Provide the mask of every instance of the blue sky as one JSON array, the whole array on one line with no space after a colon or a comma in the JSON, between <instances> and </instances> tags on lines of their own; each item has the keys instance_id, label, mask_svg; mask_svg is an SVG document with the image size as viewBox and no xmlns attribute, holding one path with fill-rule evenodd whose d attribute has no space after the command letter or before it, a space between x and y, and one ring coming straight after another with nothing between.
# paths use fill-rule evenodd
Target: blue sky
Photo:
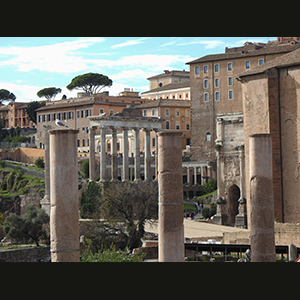
<instances>
[{"instance_id":1,"label":"blue sky","mask_svg":"<svg viewBox=\"0 0 300 300\"><path fill-rule=\"evenodd\" d=\"M148 82L146 78L161 73L167 69L189 70L189 66L184 63L208 54L224 53L225 47L234 47L243 45L244 41L263 42L277 39L273 37L0 37L0 89L7 89L17 95L17 101L25 101L38 100L36 94L41 88L54 86L62 88L62 94L57 95L56 100L60 100L62 95L66 94L68 98L75 97L78 91L69 91L65 88L75 76L90 72L104 73L114 81L112 87L103 90L109 90L111 95L115 95L127 88L132 88L136 91L142 92L148 90Z\"/></svg>"}]
</instances>

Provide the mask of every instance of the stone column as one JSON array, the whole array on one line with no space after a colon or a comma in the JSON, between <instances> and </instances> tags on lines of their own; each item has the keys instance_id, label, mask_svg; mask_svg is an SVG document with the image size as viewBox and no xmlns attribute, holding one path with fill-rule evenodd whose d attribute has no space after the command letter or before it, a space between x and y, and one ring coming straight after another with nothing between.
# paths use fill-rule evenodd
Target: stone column
<instances>
[{"instance_id":1,"label":"stone column","mask_svg":"<svg viewBox=\"0 0 300 300\"><path fill-rule=\"evenodd\" d=\"M187 177L187 183L190 184L191 183L190 174L190 168L188 167L186 167Z\"/></svg>"},{"instance_id":2,"label":"stone column","mask_svg":"<svg viewBox=\"0 0 300 300\"><path fill-rule=\"evenodd\" d=\"M100 150L100 182L104 183L106 180L106 129L105 127L101 127L100 130Z\"/></svg>"},{"instance_id":3,"label":"stone column","mask_svg":"<svg viewBox=\"0 0 300 300\"><path fill-rule=\"evenodd\" d=\"M246 228L247 226L247 218L245 212L246 203L245 192L244 182L245 180L244 172L245 168L244 159L244 145L240 145L238 148L239 157L240 173L240 199L238 200L239 204L238 211L239 209L239 212L237 216L236 214L235 221L235 227L239 227Z\"/></svg>"},{"instance_id":4,"label":"stone column","mask_svg":"<svg viewBox=\"0 0 300 300\"><path fill-rule=\"evenodd\" d=\"M52 126L48 125L46 126L45 127L45 174L45 194L44 198L43 198L40 203L43 210L44 209L49 216L50 216L51 205L50 202L50 152L49 145L50 147L49 140L49 134L48 130L52 128Z\"/></svg>"},{"instance_id":5,"label":"stone column","mask_svg":"<svg viewBox=\"0 0 300 300\"><path fill-rule=\"evenodd\" d=\"M122 181L127 181L129 178L129 165L128 148L128 128L126 127L122 127L123 131L123 145L122 149L123 157L123 164L122 177Z\"/></svg>"},{"instance_id":6,"label":"stone column","mask_svg":"<svg viewBox=\"0 0 300 300\"><path fill-rule=\"evenodd\" d=\"M140 138L139 133L140 129L136 127L134 128L133 128L135 132L135 151L134 156L135 154L134 161L134 171L135 181L141 180L140 179Z\"/></svg>"},{"instance_id":7,"label":"stone column","mask_svg":"<svg viewBox=\"0 0 300 300\"><path fill-rule=\"evenodd\" d=\"M155 134L156 132L155 137L155 180L158 180L158 130L155 130Z\"/></svg>"},{"instance_id":8,"label":"stone column","mask_svg":"<svg viewBox=\"0 0 300 300\"><path fill-rule=\"evenodd\" d=\"M59 129L49 131L50 137L50 183L51 203L50 224L51 262L79 262L80 258L79 231L79 218L78 195L78 166L77 143L78 130L68 129Z\"/></svg>"},{"instance_id":9,"label":"stone column","mask_svg":"<svg viewBox=\"0 0 300 300\"><path fill-rule=\"evenodd\" d=\"M251 261L256 262L275 262L276 257L275 250L274 225L274 205L272 173L272 139L270 134L255 134L249 136L249 167L250 189L250 213L248 214L250 217L250 232L251 254Z\"/></svg>"},{"instance_id":10,"label":"stone column","mask_svg":"<svg viewBox=\"0 0 300 300\"><path fill-rule=\"evenodd\" d=\"M117 153L117 130L115 127L111 127L112 134L111 153L112 153L111 158L111 179L113 180L117 180L118 178L118 170Z\"/></svg>"},{"instance_id":11,"label":"stone column","mask_svg":"<svg viewBox=\"0 0 300 300\"><path fill-rule=\"evenodd\" d=\"M184 262L184 237L183 214L183 194L182 173L181 138L182 132L172 131L158 132L158 145L159 149L158 154L158 169L159 205L159 221L158 225L159 241L159 262Z\"/></svg>"},{"instance_id":12,"label":"stone column","mask_svg":"<svg viewBox=\"0 0 300 300\"><path fill-rule=\"evenodd\" d=\"M197 168L195 165L194 170L194 185L198 184L197 183Z\"/></svg>"},{"instance_id":13,"label":"stone column","mask_svg":"<svg viewBox=\"0 0 300 300\"><path fill-rule=\"evenodd\" d=\"M151 180L151 163L150 138L150 130L145 128L144 130L145 132L145 148L144 165L144 175L145 175L144 179L147 180Z\"/></svg>"},{"instance_id":14,"label":"stone column","mask_svg":"<svg viewBox=\"0 0 300 300\"><path fill-rule=\"evenodd\" d=\"M95 181L96 179L95 160L95 128L93 127L91 128L89 128L89 177L90 181Z\"/></svg>"}]
</instances>

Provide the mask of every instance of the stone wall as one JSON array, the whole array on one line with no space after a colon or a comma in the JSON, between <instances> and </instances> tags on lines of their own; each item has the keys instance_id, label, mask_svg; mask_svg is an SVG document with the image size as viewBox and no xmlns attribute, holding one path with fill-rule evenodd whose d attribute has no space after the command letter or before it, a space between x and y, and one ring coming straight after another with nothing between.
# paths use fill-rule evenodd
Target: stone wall
<instances>
[{"instance_id":1,"label":"stone wall","mask_svg":"<svg viewBox=\"0 0 300 300\"><path fill-rule=\"evenodd\" d=\"M50 247L32 247L34 248L20 249L0 250L0 262L38 262L36 261L41 260L47 262L48 262L50 258Z\"/></svg>"}]
</instances>

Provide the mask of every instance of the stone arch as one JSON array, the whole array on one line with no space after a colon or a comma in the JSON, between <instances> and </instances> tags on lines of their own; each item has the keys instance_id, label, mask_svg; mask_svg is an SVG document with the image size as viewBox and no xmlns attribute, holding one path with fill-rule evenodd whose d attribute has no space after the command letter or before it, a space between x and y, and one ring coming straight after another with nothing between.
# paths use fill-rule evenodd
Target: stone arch
<instances>
[{"instance_id":1,"label":"stone arch","mask_svg":"<svg viewBox=\"0 0 300 300\"><path fill-rule=\"evenodd\" d=\"M238 201L240 197L240 189L236 184L232 184L234 185L231 185L228 191L228 224L234 226L235 222L235 218L238 213L238 209L239 203Z\"/></svg>"}]
</instances>

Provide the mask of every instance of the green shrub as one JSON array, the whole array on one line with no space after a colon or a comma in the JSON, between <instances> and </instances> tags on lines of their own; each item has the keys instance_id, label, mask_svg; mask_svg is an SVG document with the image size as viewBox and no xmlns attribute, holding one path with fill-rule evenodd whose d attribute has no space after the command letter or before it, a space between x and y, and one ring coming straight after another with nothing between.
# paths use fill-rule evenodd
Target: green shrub
<instances>
[{"instance_id":1,"label":"green shrub","mask_svg":"<svg viewBox=\"0 0 300 300\"><path fill-rule=\"evenodd\" d=\"M202 209L202 215L205 219L210 217L210 208L206 207Z\"/></svg>"},{"instance_id":2,"label":"green shrub","mask_svg":"<svg viewBox=\"0 0 300 300\"><path fill-rule=\"evenodd\" d=\"M81 165L80 171L82 172L84 178L87 178L85 179L89 178L89 159L87 159L83 161Z\"/></svg>"},{"instance_id":3,"label":"green shrub","mask_svg":"<svg viewBox=\"0 0 300 300\"><path fill-rule=\"evenodd\" d=\"M38 158L35 162L36 167L40 168L44 168L44 164L45 166L43 158Z\"/></svg>"},{"instance_id":4,"label":"green shrub","mask_svg":"<svg viewBox=\"0 0 300 300\"><path fill-rule=\"evenodd\" d=\"M107 249L101 249L96 253L93 254L89 249L84 251L81 257L81 261L86 262L142 262L146 254L147 253L139 252L130 255L127 247L124 251L120 250L116 250L114 245L111 245L111 247Z\"/></svg>"}]
</instances>

